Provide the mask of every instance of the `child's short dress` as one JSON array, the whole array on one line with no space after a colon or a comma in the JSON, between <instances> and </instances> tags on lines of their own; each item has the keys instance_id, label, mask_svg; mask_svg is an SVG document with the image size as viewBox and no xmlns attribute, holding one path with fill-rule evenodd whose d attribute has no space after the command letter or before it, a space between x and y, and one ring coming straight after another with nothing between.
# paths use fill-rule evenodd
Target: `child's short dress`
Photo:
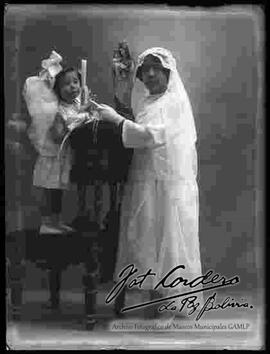
<instances>
[{"instance_id":1,"label":"child's short dress","mask_svg":"<svg viewBox=\"0 0 270 354\"><path fill-rule=\"evenodd\" d=\"M57 156L49 157L45 157L43 156L38 159L36 166L37 167L34 174L34 183L41 185L45 187L49 185L49 188L64 189L68 189L70 182L70 173L72 166L72 152L69 144L66 144L59 155L60 144L58 144L58 152ZM60 100L58 111L62 116L65 124L68 129L75 119L83 119L88 118L88 113L80 113L79 111L81 106L80 97L77 97L71 105Z\"/></svg>"},{"instance_id":2,"label":"child's short dress","mask_svg":"<svg viewBox=\"0 0 270 354\"><path fill-rule=\"evenodd\" d=\"M69 189L69 176L71 168L71 157L68 153L59 159L58 156L44 156L40 155L37 160L35 166L33 176L33 185L39 187L50 189Z\"/></svg>"}]
</instances>

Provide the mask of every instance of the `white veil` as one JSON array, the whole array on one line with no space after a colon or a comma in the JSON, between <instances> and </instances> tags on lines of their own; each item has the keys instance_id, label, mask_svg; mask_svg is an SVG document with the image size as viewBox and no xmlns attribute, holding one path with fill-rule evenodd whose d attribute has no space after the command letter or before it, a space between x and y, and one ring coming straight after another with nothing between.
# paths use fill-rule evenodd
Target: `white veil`
<instances>
[{"instance_id":1,"label":"white veil","mask_svg":"<svg viewBox=\"0 0 270 354\"><path fill-rule=\"evenodd\" d=\"M131 177L126 188L126 192L122 207L123 212L116 272L131 262L145 269L151 264L160 279L177 265L185 264L185 277L190 280L201 275L200 253L198 232L199 208L198 188L196 179L197 175L197 161L196 142L197 136L190 101L177 71L176 62L172 55L168 50L161 48L151 48L142 53L139 57L135 72L134 84L132 94L132 107L136 122L149 130L157 144L149 145L144 152L138 151L130 170ZM170 70L169 80L166 91L162 94L151 95L140 80L136 76L137 70L142 64L145 58L149 54L159 58L164 67ZM166 294L172 294L179 293L179 288L164 289L160 292ZM149 247L144 245L155 245L149 253ZM158 144L159 136L162 143ZM158 200L157 205L153 204Z\"/></svg>"},{"instance_id":2,"label":"white veil","mask_svg":"<svg viewBox=\"0 0 270 354\"><path fill-rule=\"evenodd\" d=\"M197 137L193 114L189 98L177 70L176 61L170 51L163 48L156 47L145 50L138 58L137 66L135 70L134 83L132 94L132 107L135 117L143 106L144 100L151 95L141 81L136 76L137 70L143 63L146 56L150 54L160 59L163 67L170 70L169 79L167 89L162 96L162 100L163 104L162 108L165 116L166 138L166 143L168 154L168 164L171 178L184 180L196 178L197 172L197 156L195 146Z\"/></svg>"}]
</instances>

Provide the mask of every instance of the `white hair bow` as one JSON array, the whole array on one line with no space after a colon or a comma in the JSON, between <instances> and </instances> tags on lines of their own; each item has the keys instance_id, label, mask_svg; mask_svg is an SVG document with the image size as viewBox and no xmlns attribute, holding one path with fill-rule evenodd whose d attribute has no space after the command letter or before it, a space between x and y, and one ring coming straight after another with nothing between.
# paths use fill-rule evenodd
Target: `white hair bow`
<instances>
[{"instance_id":1,"label":"white hair bow","mask_svg":"<svg viewBox=\"0 0 270 354\"><path fill-rule=\"evenodd\" d=\"M62 56L53 50L51 53L50 57L47 59L42 60L41 67L42 65L42 68L49 72L50 75L53 79L61 70L62 72L62 67L60 64L62 60Z\"/></svg>"}]
</instances>

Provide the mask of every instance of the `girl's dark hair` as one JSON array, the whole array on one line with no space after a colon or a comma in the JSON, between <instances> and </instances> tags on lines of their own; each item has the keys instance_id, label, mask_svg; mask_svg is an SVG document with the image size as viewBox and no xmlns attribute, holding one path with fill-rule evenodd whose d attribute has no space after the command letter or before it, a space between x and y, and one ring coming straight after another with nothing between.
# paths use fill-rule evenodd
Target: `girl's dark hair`
<instances>
[{"instance_id":1,"label":"girl's dark hair","mask_svg":"<svg viewBox=\"0 0 270 354\"><path fill-rule=\"evenodd\" d=\"M56 75L55 80L54 86L53 88L56 94L60 99L61 97L61 93L60 95L61 89L60 91L61 85L61 83L67 73L71 72L75 72L77 75L81 86L82 82L81 81L81 74L76 68L72 67L68 67L64 69L61 72Z\"/></svg>"}]
</instances>

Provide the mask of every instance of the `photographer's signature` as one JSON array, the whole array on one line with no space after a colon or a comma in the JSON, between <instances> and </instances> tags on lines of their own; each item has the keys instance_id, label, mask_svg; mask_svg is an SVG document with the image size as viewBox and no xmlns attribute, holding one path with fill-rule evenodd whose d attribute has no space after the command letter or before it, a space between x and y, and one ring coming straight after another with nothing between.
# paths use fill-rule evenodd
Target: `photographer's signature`
<instances>
[{"instance_id":1,"label":"photographer's signature","mask_svg":"<svg viewBox=\"0 0 270 354\"><path fill-rule=\"evenodd\" d=\"M158 310L159 312L168 311L175 311L182 312L183 310L187 310L187 315L191 315L196 311L198 311L195 320L199 320L203 315L206 312L214 310L222 310L230 308L254 308L246 302L239 303L229 296L224 299L221 303L216 303L216 291L201 305L196 294L211 290L233 286L240 282L240 278L236 275L229 279L216 273L215 275L213 270L210 270L204 275L195 278L191 280L176 275L176 271L180 269L185 269L185 265L178 265L167 273L154 287L153 290L179 287L179 285L192 289L186 292L182 290L179 294L169 296L123 308L121 312L125 312L144 307L160 303L162 303ZM119 274L119 280L115 285L107 296L105 301L107 304L113 301L125 287L131 289L136 287L142 289L147 278L157 276L150 268L145 274L135 275L138 271L134 264L130 264L123 269Z\"/></svg>"}]
</instances>

